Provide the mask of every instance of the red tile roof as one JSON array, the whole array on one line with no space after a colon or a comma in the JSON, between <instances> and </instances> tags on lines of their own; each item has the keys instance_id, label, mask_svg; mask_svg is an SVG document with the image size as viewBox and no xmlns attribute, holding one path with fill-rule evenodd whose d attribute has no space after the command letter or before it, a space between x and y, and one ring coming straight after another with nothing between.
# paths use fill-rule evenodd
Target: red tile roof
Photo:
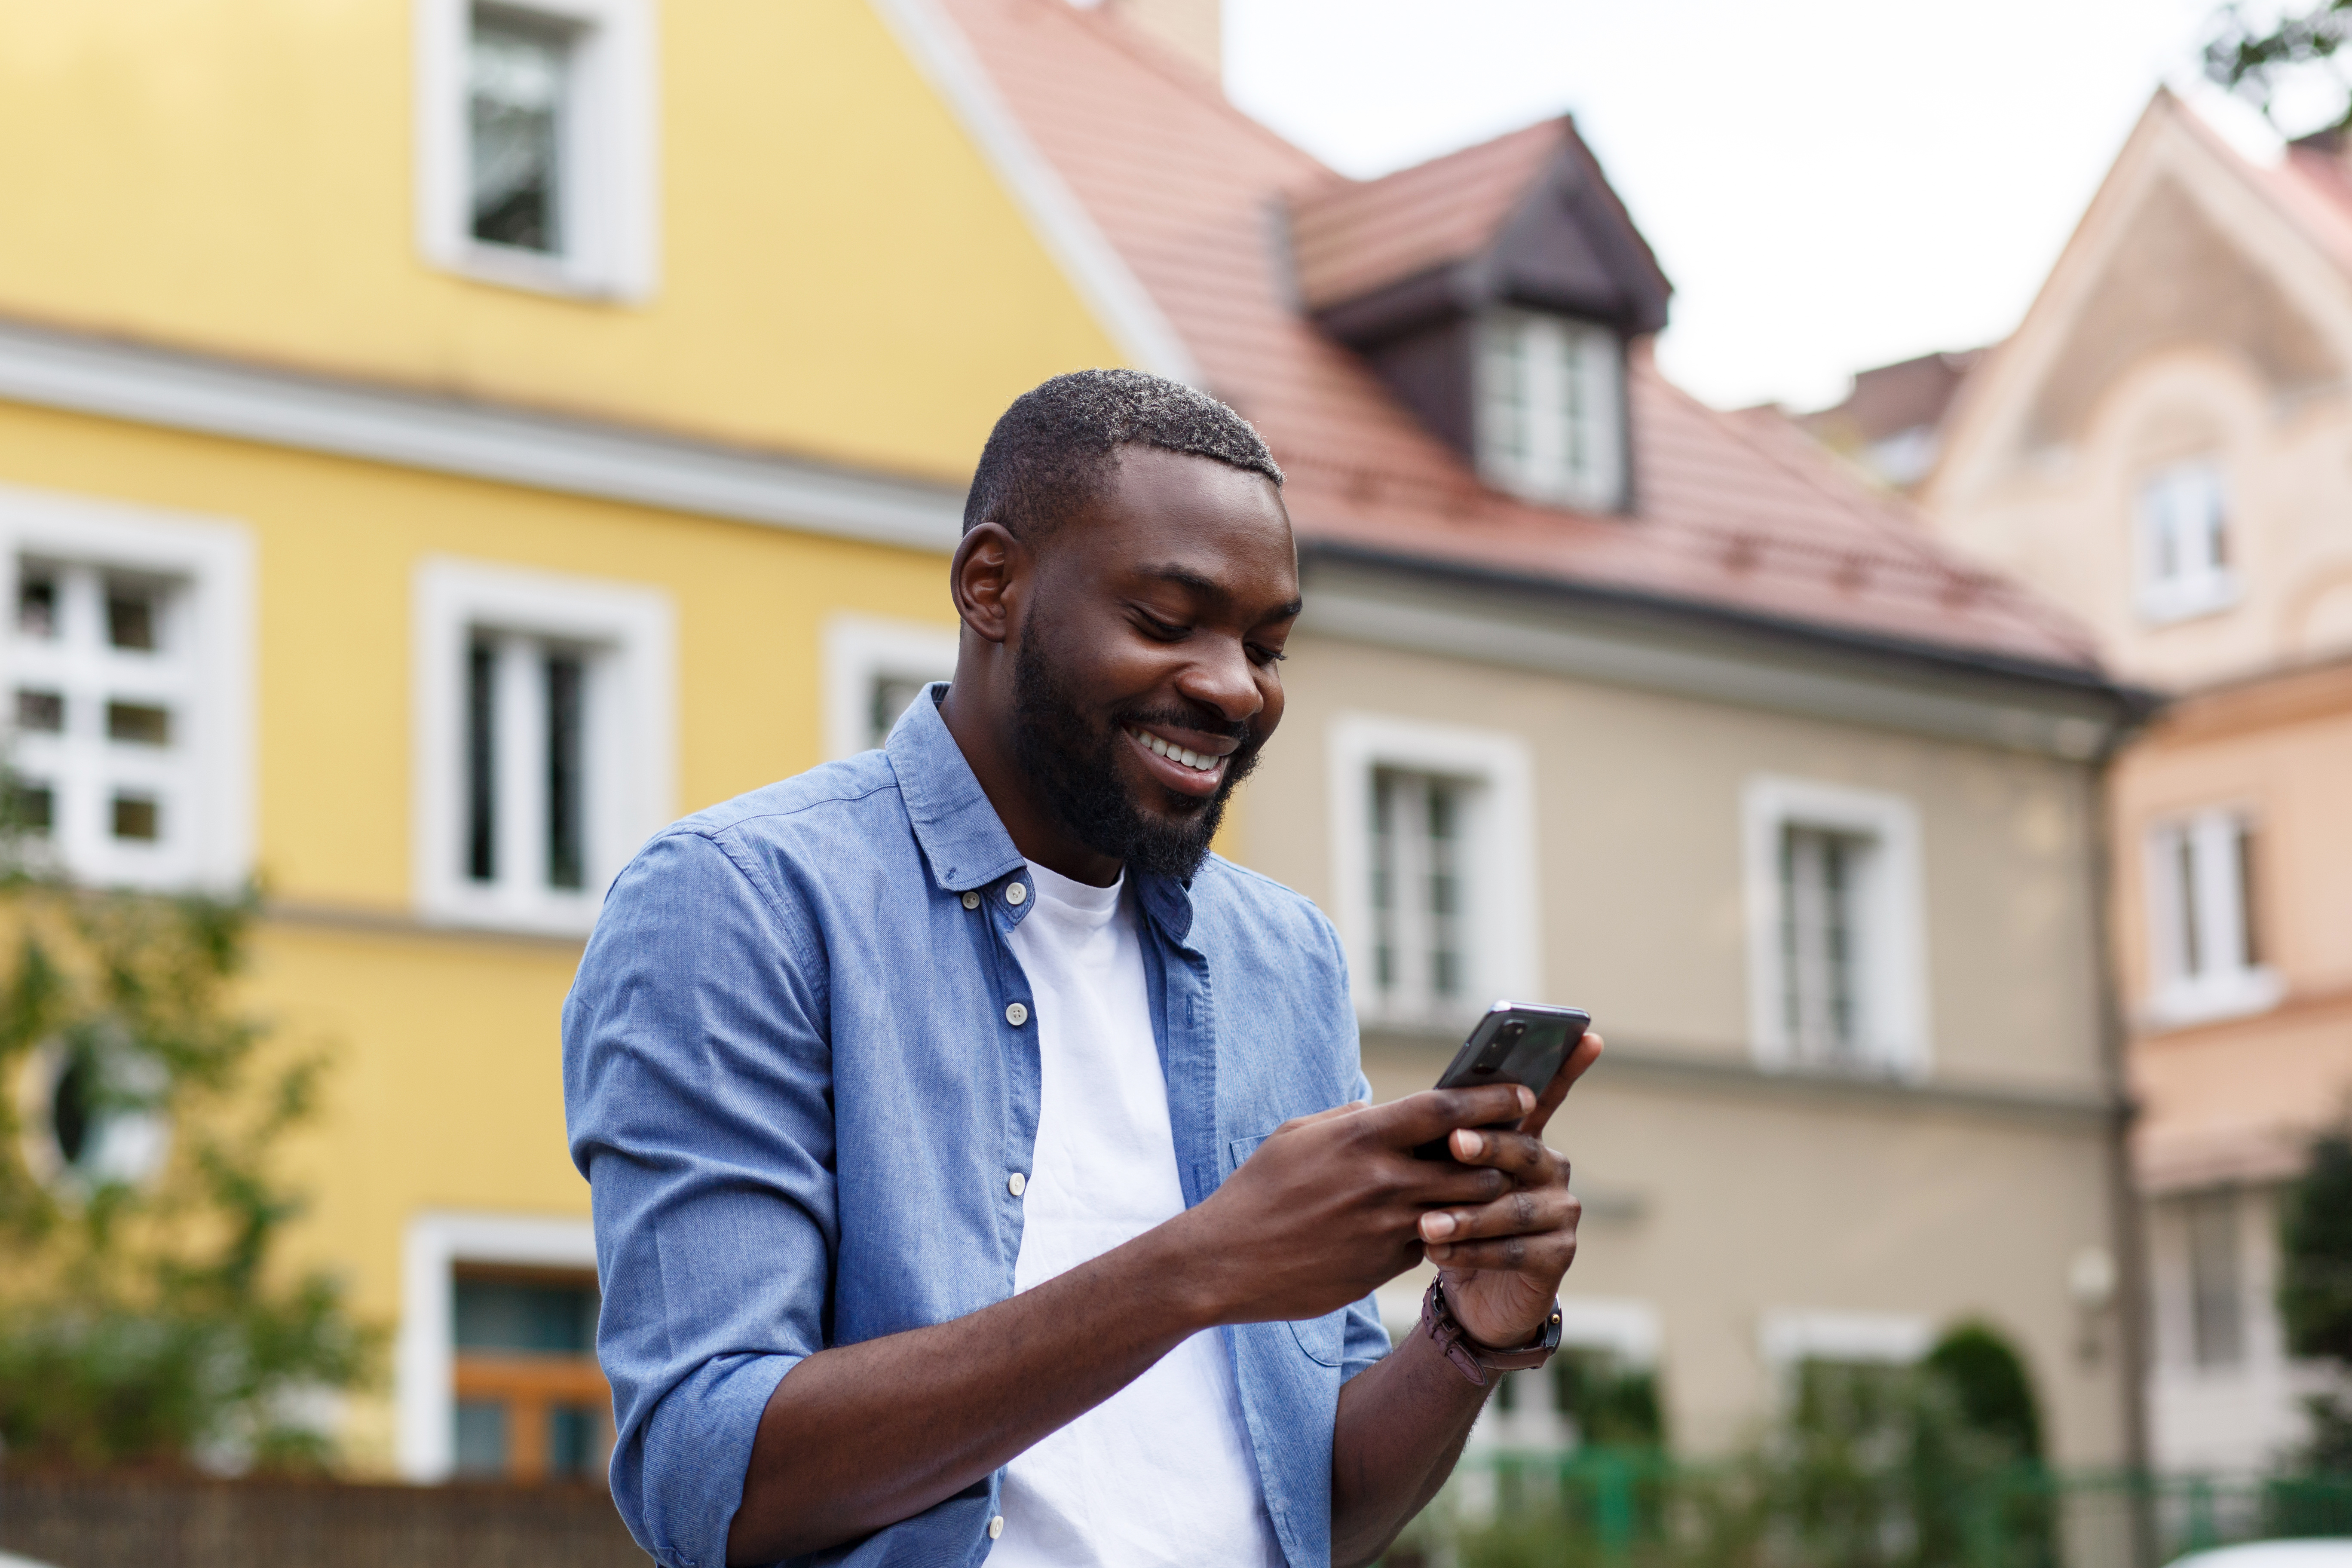
<instances>
[{"instance_id":1,"label":"red tile roof","mask_svg":"<svg viewBox=\"0 0 2352 1568\"><path fill-rule=\"evenodd\" d=\"M1547 121L1369 183L1333 179L1300 195L1292 210L1292 247L1300 296L1309 310L1357 297L1444 264L1462 259L1491 245L1532 184L1570 143L1568 122Z\"/></svg>"},{"instance_id":2,"label":"red tile roof","mask_svg":"<svg viewBox=\"0 0 2352 1568\"><path fill-rule=\"evenodd\" d=\"M1326 337L1303 315L1276 218L1278 202L1313 192L1318 209L1346 215L1339 176L1229 105L1207 80L1172 68L1115 18L1054 0L943 0L1024 130L1074 191L1195 355L1209 388L1254 421L1290 475L1286 500L1304 543L1326 542L2007 659L2095 670L2094 643L2086 630L2020 586L1958 561L1931 539L1907 505L1849 479L1795 429L1753 426L1706 407L1665 381L1639 341L1630 363L1635 516L1592 516L1527 503L1486 488L1461 455L1425 428L1353 353ZM1432 166L1477 169L1457 203L1440 191L1429 197L1441 250L1486 220L1512 168L1535 168L1564 127L1555 121ZM1394 268L1426 251L1400 236L1366 262L1318 256L1316 275Z\"/></svg>"}]
</instances>

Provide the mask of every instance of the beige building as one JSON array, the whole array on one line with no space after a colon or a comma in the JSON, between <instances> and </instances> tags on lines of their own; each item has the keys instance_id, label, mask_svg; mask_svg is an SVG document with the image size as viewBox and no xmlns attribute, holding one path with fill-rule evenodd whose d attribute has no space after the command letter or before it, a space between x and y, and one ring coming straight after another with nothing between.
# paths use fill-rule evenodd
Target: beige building
<instances>
[{"instance_id":1,"label":"beige building","mask_svg":"<svg viewBox=\"0 0 2352 1568\"><path fill-rule=\"evenodd\" d=\"M1570 1342L1658 1372L1675 1447L1720 1451L1770 1411L1799 1359L1907 1361L1958 1319L1990 1320L2025 1352L2059 1462L2111 1465L2132 1454L2132 1358L2114 1301L2121 1176L2116 1067L2103 1051L2095 863L2098 760L2129 712L2066 616L1934 547L1906 507L1866 489L1783 422L1710 412L1662 380L1650 356L1668 286L1572 125L1551 121L1376 183L1345 182L1226 106L1211 78L1118 18L1047 0L948 0L989 85L1127 263L1213 388L1256 422L1288 470L1309 605L1285 666L1289 714L1227 840L1238 858L1316 897L1347 939L1374 1090L1384 1099L1428 1086L1474 1011L1499 994L1589 1005L1612 1049L1558 1123L1590 1215L1565 1306ZM1489 1419L1489 1441L1561 1441L1560 1415L1532 1389ZM1391 1317L1409 1322L1418 1282L1395 1289Z\"/></svg>"},{"instance_id":2,"label":"beige building","mask_svg":"<svg viewBox=\"0 0 2352 1568\"><path fill-rule=\"evenodd\" d=\"M2352 165L2334 142L2305 142L2267 168L2242 160L2170 94L2158 94L2021 327L1963 389L1925 500L1948 542L2032 584L2096 629L2112 669L2181 699L2115 767L2111 802L2114 941L2129 1032L2137 1177L2148 1196L2153 1317L2152 1422L2158 1460L2179 1468L2258 1468L2300 1437L2299 1396L2322 1384L2322 1370L2288 1360L2273 1308L2277 1184L2295 1172L2311 1132L2352 1106Z\"/></svg>"}]
</instances>

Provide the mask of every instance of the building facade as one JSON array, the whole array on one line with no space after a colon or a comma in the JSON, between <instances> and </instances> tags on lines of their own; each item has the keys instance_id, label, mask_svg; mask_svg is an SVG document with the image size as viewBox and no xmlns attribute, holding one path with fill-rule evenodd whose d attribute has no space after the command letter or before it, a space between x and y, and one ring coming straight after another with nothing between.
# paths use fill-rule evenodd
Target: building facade
<instances>
[{"instance_id":1,"label":"building facade","mask_svg":"<svg viewBox=\"0 0 2352 1568\"><path fill-rule=\"evenodd\" d=\"M1588 1208L1564 1315L1583 1365L1648 1370L1678 1449L1718 1453L1750 1438L1802 1359L1904 1363L1962 1319L1990 1321L2021 1348L2060 1462L2112 1465L2133 1454L2133 1348L2116 1309L2120 1095L2102 1029L2096 879L2098 762L2131 715L2067 616L1934 547L1906 507L1864 486L1782 420L1707 411L1662 380L1648 352L1670 303L1667 283L1572 125L1554 121L1373 183L1342 181L1225 105L1212 80L1111 17L1043 0L949 0L984 70L1166 314L1211 387L1258 424L1288 472L1307 600L1283 670L1288 708L1231 834L1240 858L1318 899L1344 934L1374 1093L1387 1099L1433 1082L1471 1013L1504 994L1590 1006L1612 1047L1554 1125ZM1479 1440L1540 1447L1577 1436L1559 1388L1534 1380L1496 1401ZM1411 1322L1422 1282L1402 1279L1383 1297L1394 1327Z\"/></svg>"},{"instance_id":2,"label":"building facade","mask_svg":"<svg viewBox=\"0 0 2352 1568\"><path fill-rule=\"evenodd\" d=\"M2275 1463L2303 1437L2301 1400L2330 1379L2288 1354L2273 1307L2278 1194L2315 1132L2352 1114L2352 853L2342 805L2352 783L2352 472L2344 460L2352 428L2352 168L2332 142L2299 142L2274 167L2248 163L2168 93L2157 95L2022 323L1962 389L1926 500L1938 531L1955 546L2034 584L2095 628L2118 675L2174 695L2171 710L2116 763L2109 805L2115 956L2129 1032L2137 1178L2147 1197L2152 1294L2151 1411L2158 1459L2175 1468L2251 1469Z\"/></svg>"},{"instance_id":3,"label":"building facade","mask_svg":"<svg viewBox=\"0 0 2352 1568\"><path fill-rule=\"evenodd\" d=\"M323 1111L289 1153L311 1205L290 1246L345 1277L357 1311L396 1332L391 1390L344 1412L345 1448L363 1468L410 1475L596 1473L610 1416L587 1343L595 1299L585 1188L565 1157L557 1016L603 886L646 832L688 811L866 744L897 691L950 667L954 626L942 580L970 465L994 416L1019 390L1075 363L1164 362L1121 268L977 106L936 85L936 26L919 5L415 0L415 4L16 7L0 20L0 177L12 213L0 272L0 547L16 608L6 642L16 804L74 874L110 884L265 888L247 1004L286 1039L331 1051ZM66 1086L12 1085L46 1108Z\"/></svg>"}]
</instances>

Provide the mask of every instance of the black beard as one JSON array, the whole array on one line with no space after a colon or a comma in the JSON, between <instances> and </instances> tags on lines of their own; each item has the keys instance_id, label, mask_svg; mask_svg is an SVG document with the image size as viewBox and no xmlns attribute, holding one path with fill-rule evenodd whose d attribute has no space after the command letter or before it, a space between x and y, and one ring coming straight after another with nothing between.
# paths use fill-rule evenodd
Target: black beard
<instances>
[{"instance_id":1,"label":"black beard","mask_svg":"<svg viewBox=\"0 0 2352 1568\"><path fill-rule=\"evenodd\" d=\"M1014 666L1013 755L1060 824L1091 850L1118 858L1129 868L1189 881L1205 858L1232 791L1255 768L1262 744L1247 729L1197 711L1139 711L1124 714L1100 731L1089 726L1039 647L1034 620L1024 627ZM1169 810L1181 814L1173 822L1145 814L1119 776L1118 761L1126 726L1156 724L1229 736L1239 741L1215 794L1203 800L1160 787Z\"/></svg>"}]
</instances>

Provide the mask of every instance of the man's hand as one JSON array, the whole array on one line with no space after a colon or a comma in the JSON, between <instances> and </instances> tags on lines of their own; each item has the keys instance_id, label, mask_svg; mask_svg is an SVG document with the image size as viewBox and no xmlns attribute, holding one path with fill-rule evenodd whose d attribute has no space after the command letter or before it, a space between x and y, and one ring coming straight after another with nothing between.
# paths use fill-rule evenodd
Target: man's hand
<instances>
[{"instance_id":1,"label":"man's hand","mask_svg":"<svg viewBox=\"0 0 2352 1568\"><path fill-rule=\"evenodd\" d=\"M1588 1031L1513 1130L1457 1130L1449 1136L1449 1152L1459 1164L1501 1178L1496 1195L1482 1203L1434 1208L1420 1215L1418 1233L1429 1260L1438 1266L1447 1303L1471 1338L1496 1350L1517 1347L1538 1338L1576 1249L1580 1205L1569 1190L1570 1162L1545 1145L1540 1135L1572 1086L1602 1053L1602 1038Z\"/></svg>"},{"instance_id":2,"label":"man's hand","mask_svg":"<svg viewBox=\"0 0 2352 1568\"><path fill-rule=\"evenodd\" d=\"M1202 1310L1218 1322L1307 1319L1344 1308L1421 1260L1423 1217L1437 1205L1446 1213L1479 1214L1511 1192L1515 1173L1498 1163L1415 1159L1411 1150L1466 1127L1518 1122L1543 1108L1527 1089L1507 1085L1423 1092L1382 1106L1350 1105L1285 1122L1209 1199L1168 1224L1184 1230L1189 1250L1201 1260L1197 1281L1208 1293Z\"/></svg>"}]
</instances>

